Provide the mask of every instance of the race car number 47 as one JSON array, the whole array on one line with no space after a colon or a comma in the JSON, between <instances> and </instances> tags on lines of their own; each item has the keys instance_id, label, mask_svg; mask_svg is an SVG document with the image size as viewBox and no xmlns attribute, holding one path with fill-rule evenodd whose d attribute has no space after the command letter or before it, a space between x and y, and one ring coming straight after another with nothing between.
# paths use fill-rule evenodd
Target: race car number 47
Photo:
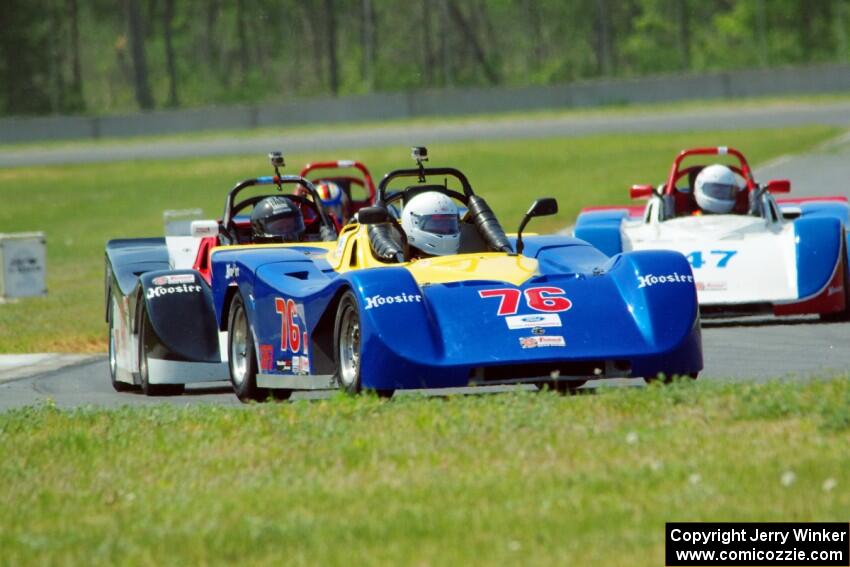
<instances>
[{"instance_id":1,"label":"race car number 47","mask_svg":"<svg viewBox=\"0 0 850 567\"><path fill-rule=\"evenodd\" d=\"M734 250L712 250L709 252L696 251L686 255L693 269L698 269L708 264L709 267L713 266L719 268L726 268L731 259L738 253Z\"/></svg>"}]
</instances>

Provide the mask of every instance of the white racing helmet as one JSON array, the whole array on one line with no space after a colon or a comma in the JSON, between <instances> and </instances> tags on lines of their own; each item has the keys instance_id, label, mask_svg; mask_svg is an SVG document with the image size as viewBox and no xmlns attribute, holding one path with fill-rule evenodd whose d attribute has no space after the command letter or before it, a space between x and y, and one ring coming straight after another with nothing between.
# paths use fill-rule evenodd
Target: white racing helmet
<instances>
[{"instance_id":1,"label":"white racing helmet","mask_svg":"<svg viewBox=\"0 0 850 567\"><path fill-rule=\"evenodd\" d=\"M401 224L407 236L409 244L429 255L449 255L458 253L460 241L460 231L458 209L450 197L435 191L428 191L415 196L404 206L401 217Z\"/></svg>"},{"instance_id":2,"label":"white racing helmet","mask_svg":"<svg viewBox=\"0 0 850 567\"><path fill-rule=\"evenodd\" d=\"M347 221L347 212L349 205L349 200L346 194L337 183L329 181L324 181L316 185L316 189L324 208L328 213L334 215L341 225Z\"/></svg>"},{"instance_id":3,"label":"white racing helmet","mask_svg":"<svg viewBox=\"0 0 850 567\"><path fill-rule=\"evenodd\" d=\"M709 213L722 214L731 212L735 208L738 185L735 175L729 167L723 165L715 164L703 168L697 176L694 186L695 199L702 210Z\"/></svg>"}]
</instances>

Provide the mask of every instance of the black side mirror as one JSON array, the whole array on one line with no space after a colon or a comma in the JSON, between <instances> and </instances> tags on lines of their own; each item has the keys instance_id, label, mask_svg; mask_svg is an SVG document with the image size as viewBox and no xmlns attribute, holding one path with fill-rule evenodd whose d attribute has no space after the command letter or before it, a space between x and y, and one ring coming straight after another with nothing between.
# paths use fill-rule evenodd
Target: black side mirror
<instances>
[{"instance_id":1,"label":"black side mirror","mask_svg":"<svg viewBox=\"0 0 850 567\"><path fill-rule=\"evenodd\" d=\"M517 254L522 254L524 246L522 239L522 232L531 218L543 216L548 216L556 214L558 210L557 200L553 198L541 198L534 201L526 213L521 222L517 232L516 250Z\"/></svg>"},{"instance_id":2,"label":"black side mirror","mask_svg":"<svg viewBox=\"0 0 850 567\"><path fill-rule=\"evenodd\" d=\"M386 208L374 206L372 207L366 207L359 209L356 214L358 223L366 225L367 224L378 224L389 221L389 213Z\"/></svg>"}]
</instances>

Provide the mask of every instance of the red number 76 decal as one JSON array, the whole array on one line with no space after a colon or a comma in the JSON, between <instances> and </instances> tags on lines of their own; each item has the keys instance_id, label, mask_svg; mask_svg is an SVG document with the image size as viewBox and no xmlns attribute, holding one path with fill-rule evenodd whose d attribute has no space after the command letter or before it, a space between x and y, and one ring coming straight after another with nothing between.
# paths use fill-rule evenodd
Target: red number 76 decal
<instances>
[{"instance_id":1,"label":"red number 76 decal","mask_svg":"<svg viewBox=\"0 0 850 567\"><path fill-rule=\"evenodd\" d=\"M566 293L563 289L556 287L545 286L526 289L524 293L527 304L531 309L543 312L561 312L569 310L572 306L572 302L567 297L561 297ZM501 316L517 314L520 299L523 294L520 290L513 288L501 288L497 289L479 290L479 296L483 298L500 297L500 302L497 314Z\"/></svg>"}]
</instances>

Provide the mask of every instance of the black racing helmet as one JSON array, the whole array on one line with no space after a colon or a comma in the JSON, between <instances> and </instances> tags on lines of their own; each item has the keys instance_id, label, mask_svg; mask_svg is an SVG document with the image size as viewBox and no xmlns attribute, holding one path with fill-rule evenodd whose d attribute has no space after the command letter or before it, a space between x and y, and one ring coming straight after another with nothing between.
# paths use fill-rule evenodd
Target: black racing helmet
<instances>
[{"instance_id":1,"label":"black racing helmet","mask_svg":"<svg viewBox=\"0 0 850 567\"><path fill-rule=\"evenodd\" d=\"M270 196L259 201L255 206L251 214L251 223L254 242L299 242L305 231L305 223L299 206L291 200L282 196Z\"/></svg>"}]
</instances>

